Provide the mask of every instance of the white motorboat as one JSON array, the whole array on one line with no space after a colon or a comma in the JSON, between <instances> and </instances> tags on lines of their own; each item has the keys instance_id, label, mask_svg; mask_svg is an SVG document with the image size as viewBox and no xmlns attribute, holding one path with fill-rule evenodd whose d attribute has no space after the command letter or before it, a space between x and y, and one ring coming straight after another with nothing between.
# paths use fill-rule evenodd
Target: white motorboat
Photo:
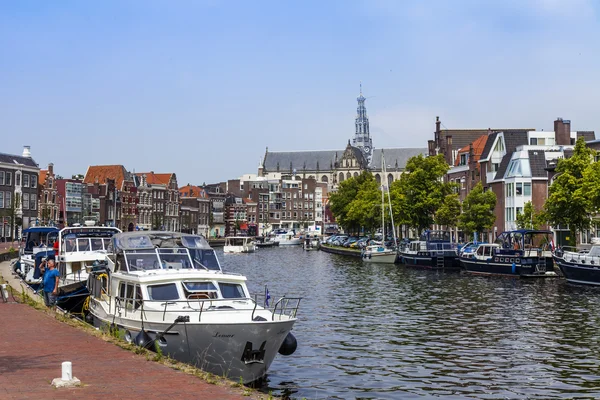
<instances>
[{"instance_id":1,"label":"white motorboat","mask_svg":"<svg viewBox=\"0 0 600 400\"><path fill-rule=\"evenodd\" d=\"M238 236L234 237L225 237L225 244L223 248L224 253L248 253L255 252L256 248L254 239L250 237L245 237Z\"/></svg>"},{"instance_id":2,"label":"white motorboat","mask_svg":"<svg viewBox=\"0 0 600 400\"><path fill-rule=\"evenodd\" d=\"M303 249L309 251L313 250L317 250L320 246L321 242L318 235L312 235L308 234L304 237L303 248Z\"/></svg>"},{"instance_id":3,"label":"white motorboat","mask_svg":"<svg viewBox=\"0 0 600 400\"><path fill-rule=\"evenodd\" d=\"M203 237L179 233L145 231L116 234L112 240L112 251L107 255L105 270L97 269L89 276L90 302L90 313L96 326L111 326L123 332L125 339L148 348L160 348L162 353L180 361L193 364L209 372L247 383L263 378L277 353L288 355L295 351L296 341L290 332L295 322L300 299L285 297L271 304L272 308L263 307L256 298L251 297L246 286L246 277L236 274L223 272L214 251ZM268 306L269 295L266 295L264 304Z\"/></svg>"},{"instance_id":4,"label":"white motorboat","mask_svg":"<svg viewBox=\"0 0 600 400\"><path fill-rule=\"evenodd\" d=\"M292 231L281 230L276 232L273 239L279 246L294 245L302 245L302 240L296 236L295 231L291 230Z\"/></svg>"},{"instance_id":5,"label":"white motorboat","mask_svg":"<svg viewBox=\"0 0 600 400\"><path fill-rule=\"evenodd\" d=\"M88 278L88 271L93 268L94 264L105 260L111 237L121 231L115 227L93 226L82 226L66 227L60 230L58 237L58 249L57 264L60 275L58 290L59 294L56 305L66 310L76 313L80 313L85 299L88 293L86 286Z\"/></svg>"}]
</instances>

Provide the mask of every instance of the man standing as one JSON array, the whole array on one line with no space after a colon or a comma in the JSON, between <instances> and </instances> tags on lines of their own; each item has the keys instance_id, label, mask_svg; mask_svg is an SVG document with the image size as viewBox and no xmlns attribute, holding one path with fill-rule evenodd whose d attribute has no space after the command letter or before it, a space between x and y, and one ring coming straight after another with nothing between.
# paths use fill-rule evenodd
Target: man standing
<instances>
[{"instance_id":1,"label":"man standing","mask_svg":"<svg viewBox=\"0 0 600 400\"><path fill-rule=\"evenodd\" d=\"M47 261L47 268L44 274L43 278L43 282L44 300L47 307L51 307L55 306L58 292L59 272L55 267L55 259L51 259Z\"/></svg>"}]
</instances>

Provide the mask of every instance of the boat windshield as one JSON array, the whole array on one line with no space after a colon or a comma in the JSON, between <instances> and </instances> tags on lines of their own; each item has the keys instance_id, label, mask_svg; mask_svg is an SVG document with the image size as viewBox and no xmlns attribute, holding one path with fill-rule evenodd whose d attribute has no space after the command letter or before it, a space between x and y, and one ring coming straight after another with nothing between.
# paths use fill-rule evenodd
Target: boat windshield
<instances>
[{"instance_id":1,"label":"boat windshield","mask_svg":"<svg viewBox=\"0 0 600 400\"><path fill-rule=\"evenodd\" d=\"M218 259L213 249L201 250L203 249L188 249L194 263L195 268L199 268L204 269L220 271L221 269Z\"/></svg>"},{"instance_id":2,"label":"boat windshield","mask_svg":"<svg viewBox=\"0 0 600 400\"><path fill-rule=\"evenodd\" d=\"M132 250L123 252L127 265L128 271L140 271L162 269L192 269L194 268L187 249L181 248L177 248L173 249L156 249L153 251L140 251Z\"/></svg>"}]
</instances>

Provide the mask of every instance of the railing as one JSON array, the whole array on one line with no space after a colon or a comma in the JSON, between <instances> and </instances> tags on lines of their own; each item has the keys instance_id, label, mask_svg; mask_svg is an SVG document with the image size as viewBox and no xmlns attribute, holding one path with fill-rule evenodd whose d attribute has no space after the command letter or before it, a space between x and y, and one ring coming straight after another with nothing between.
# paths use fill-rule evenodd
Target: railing
<instances>
[{"instance_id":1,"label":"railing","mask_svg":"<svg viewBox=\"0 0 600 400\"><path fill-rule=\"evenodd\" d=\"M206 313L217 312L232 312L247 311L249 314L249 322L253 321L259 304L256 299L248 298L213 299L193 298L189 298L185 300L141 300L122 297L114 297L114 313L120 317L126 317L130 314L136 314L142 320L148 320L148 315L153 316L161 313L162 322L166 321L167 313L173 313L198 314L198 322L202 322L202 315ZM289 318L296 318L300 302L302 298L290 297L284 296L275 302L272 307L264 307L265 310L271 312L271 321L275 321L276 315L280 320L283 315ZM110 309L110 300L108 303Z\"/></svg>"},{"instance_id":2,"label":"railing","mask_svg":"<svg viewBox=\"0 0 600 400\"><path fill-rule=\"evenodd\" d=\"M581 264L588 264L594 266L600 266L600 256L596 255L590 255L587 249L580 249L575 247L569 246L565 246L555 252L555 254L558 258L562 258L566 262Z\"/></svg>"}]
</instances>

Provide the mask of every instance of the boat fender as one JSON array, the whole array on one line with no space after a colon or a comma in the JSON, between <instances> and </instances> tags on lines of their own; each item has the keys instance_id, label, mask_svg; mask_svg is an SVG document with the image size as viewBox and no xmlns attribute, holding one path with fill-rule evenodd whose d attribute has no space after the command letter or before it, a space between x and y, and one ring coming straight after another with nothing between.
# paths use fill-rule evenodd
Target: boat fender
<instances>
[{"instance_id":1,"label":"boat fender","mask_svg":"<svg viewBox=\"0 0 600 400\"><path fill-rule=\"evenodd\" d=\"M368 258L371 259L372 257L371 253L370 255L369 253Z\"/></svg>"},{"instance_id":2,"label":"boat fender","mask_svg":"<svg viewBox=\"0 0 600 400\"><path fill-rule=\"evenodd\" d=\"M516 272L516 265L513 261L512 266L512 273L515 274Z\"/></svg>"},{"instance_id":3,"label":"boat fender","mask_svg":"<svg viewBox=\"0 0 600 400\"><path fill-rule=\"evenodd\" d=\"M287 356L293 354L297 348L297 341L293 334L289 332L280 347L278 351L281 354Z\"/></svg>"},{"instance_id":4,"label":"boat fender","mask_svg":"<svg viewBox=\"0 0 600 400\"><path fill-rule=\"evenodd\" d=\"M153 341L146 331L142 328L142 330L138 333L134 339L134 343L138 346L141 347L146 348L153 351L155 350L154 346L150 346L150 345Z\"/></svg>"}]
</instances>

